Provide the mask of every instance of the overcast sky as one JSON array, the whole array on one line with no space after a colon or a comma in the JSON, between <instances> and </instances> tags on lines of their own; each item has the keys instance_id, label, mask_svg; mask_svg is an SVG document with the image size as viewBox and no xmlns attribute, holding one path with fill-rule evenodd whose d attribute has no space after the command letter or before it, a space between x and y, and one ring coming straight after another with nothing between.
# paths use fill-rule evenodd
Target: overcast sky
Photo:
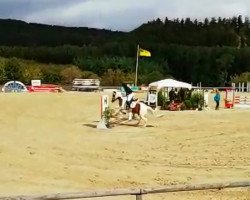
<instances>
[{"instance_id":1,"label":"overcast sky","mask_svg":"<svg viewBox=\"0 0 250 200\"><path fill-rule=\"evenodd\" d=\"M246 16L250 16L250 0L0 0L0 18L4 18L19 19L28 22L33 22L69 26L78 26L85 27L102 28L125 31L129 31L148 21L158 18L164 19L167 15L168 19L191 17L192 19L196 18L201 20L207 17L229 17L241 15L244 17Z\"/></svg>"}]
</instances>

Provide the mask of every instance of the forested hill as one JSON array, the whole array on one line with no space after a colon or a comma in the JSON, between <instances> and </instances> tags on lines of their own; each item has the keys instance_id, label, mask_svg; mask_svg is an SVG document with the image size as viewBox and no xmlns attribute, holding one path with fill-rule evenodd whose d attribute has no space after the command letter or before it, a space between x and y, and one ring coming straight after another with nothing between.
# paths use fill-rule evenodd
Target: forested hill
<instances>
[{"instance_id":1,"label":"forested hill","mask_svg":"<svg viewBox=\"0 0 250 200\"><path fill-rule=\"evenodd\" d=\"M80 46L84 45L93 44L93 45L102 43L116 38L117 35L122 36L123 34L122 32L118 32L101 29L97 29L84 27L69 27L57 26L41 24L32 23L28 23L18 20L4 19L0 19L0 45L11 46L58 46L67 44Z\"/></svg>"},{"instance_id":2,"label":"forested hill","mask_svg":"<svg viewBox=\"0 0 250 200\"><path fill-rule=\"evenodd\" d=\"M72 45L80 46L85 45L92 45L101 46L106 43L117 42L132 44L140 42L152 48L157 44L165 45L172 44L179 44L193 46L231 46L235 47L240 46L250 46L250 23L248 17L243 20L241 16L239 16L226 19L227 18L217 18L205 19L204 21L200 22L196 20L192 21L190 18L169 20L167 17L163 22L159 19L147 23L130 32L122 32L82 27L67 27L28 23L18 20L0 19L0 45L13 46L49 46Z\"/></svg>"},{"instance_id":3,"label":"forested hill","mask_svg":"<svg viewBox=\"0 0 250 200\"><path fill-rule=\"evenodd\" d=\"M227 19L225 18L213 18L209 19L207 18L202 22L195 20L193 21L189 18L178 20L180 19L175 19L172 21L167 18L166 17L164 22L159 19L153 21L143 25L132 32L135 37L140 38L144 42L168 44L179 44L191 46L240 46L242 47L250 44L250 23L248 18L245 18L243 21L241 16Z\"/></svg>"},{"instance_id":4,"label":"forested hill","mask_svg":"<svg viewBox=\"0 0 250 200\"><path fill-rule=\"evenodd\" d=\"M176 79L196 84L200 82L207 86L223 86L230 82L234 76L250 71L250 22L248 18L242 19L242 16L228 18L217 18L205 19L201 21L186 19L163 20L157 19L141 25L141 26L129 32L125 32L79 27L67 27L46 25L30 23L14 20L0 20L0 56L7 58L15 57L28 60L33 60L41 63L60 64L67 64L76 66L79 70L94 73L94 76L103 77L102 80L106 80L105 84L112 85L118 85L123 80L134 81L137 43L142 48L149 50L153 56L149 58L141 57L139 61L139 70L138 79L139 83L147 83L171 76ZM61 82L61 76L58 76L58 72L53 67L54 72L47 73L45 81L49 82ZM0 65L0 83L2 77L8 77L3 70L1 76L1 62ZM68 74L74 74L70 70ZM6 63L2 63L3 68Z\"/></svg>"}]
</instances>

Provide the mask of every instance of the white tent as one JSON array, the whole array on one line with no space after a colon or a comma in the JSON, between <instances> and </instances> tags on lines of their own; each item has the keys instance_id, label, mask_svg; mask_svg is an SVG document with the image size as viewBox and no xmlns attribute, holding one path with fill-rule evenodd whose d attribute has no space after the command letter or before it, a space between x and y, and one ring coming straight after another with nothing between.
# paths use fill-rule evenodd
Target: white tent
<instances>
[{"instance_id":1,"label":"white tent","mask_svg":"<svg viewBox=\"0 0 250 200\"><path fill-rule=\"evenodd\" d=\"M165 79L163 80L162 80L149 84L149 88L152 87L157 87L158 91L159 90L163 88L186 88L191 89L192 87L192 85L188 83L183 82L174 80L172 79Z\"/></svg>"}]
</instances>

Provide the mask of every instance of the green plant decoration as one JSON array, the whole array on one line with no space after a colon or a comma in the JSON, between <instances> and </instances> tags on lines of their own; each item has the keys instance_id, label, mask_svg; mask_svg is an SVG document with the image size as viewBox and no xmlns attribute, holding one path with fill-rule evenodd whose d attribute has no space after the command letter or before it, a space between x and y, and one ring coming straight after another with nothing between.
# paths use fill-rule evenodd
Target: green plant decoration
<instances>
[{"instance_id":1,"label":"green plant decoration","mask_svg":"<svg viewBox=\"0 0 250 200\"><path fill-rule=\"evenodd\" d=\"M102 116L104 119L104 121L107 127L111 126L110 125L110 118L112 117L113 111L110 107L107 107L103 113L103 116Z\"/></svg>"},{"instance_id":2,"label":"green plant decoration","mask_svg":"<svg viewBox=\"0 0 250 200\"><path fill-rule=\"evenodd\" d=\"M203 94L198 91L199 92L193 92L191 96L190 101L192 105L193 108L195 109L199 108L197 109L202 110L204 103L204 98Z\"/></svg>"}]
</instances>

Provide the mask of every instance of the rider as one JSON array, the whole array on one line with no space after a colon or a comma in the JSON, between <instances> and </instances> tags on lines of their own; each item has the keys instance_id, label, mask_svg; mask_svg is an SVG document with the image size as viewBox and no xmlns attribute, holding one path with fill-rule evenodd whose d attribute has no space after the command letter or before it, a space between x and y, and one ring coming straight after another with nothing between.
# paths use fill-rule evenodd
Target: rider
<instances>
[{"instance_id":1,"label":"rider","mask_svg":"<svg viewBox=\"0 0 250 200\"><path fill-rule=\"evenodd\" d=\"M134 93L131 88L130 88L126 85L128 84L122 83L122 86L126 94L126 99L127 97L126 102L126 104L129 108L129 120L132 120L132 109L131 105L132 101L137 101L137 99L134 99Z\"/></svg>"}]
</instances>

